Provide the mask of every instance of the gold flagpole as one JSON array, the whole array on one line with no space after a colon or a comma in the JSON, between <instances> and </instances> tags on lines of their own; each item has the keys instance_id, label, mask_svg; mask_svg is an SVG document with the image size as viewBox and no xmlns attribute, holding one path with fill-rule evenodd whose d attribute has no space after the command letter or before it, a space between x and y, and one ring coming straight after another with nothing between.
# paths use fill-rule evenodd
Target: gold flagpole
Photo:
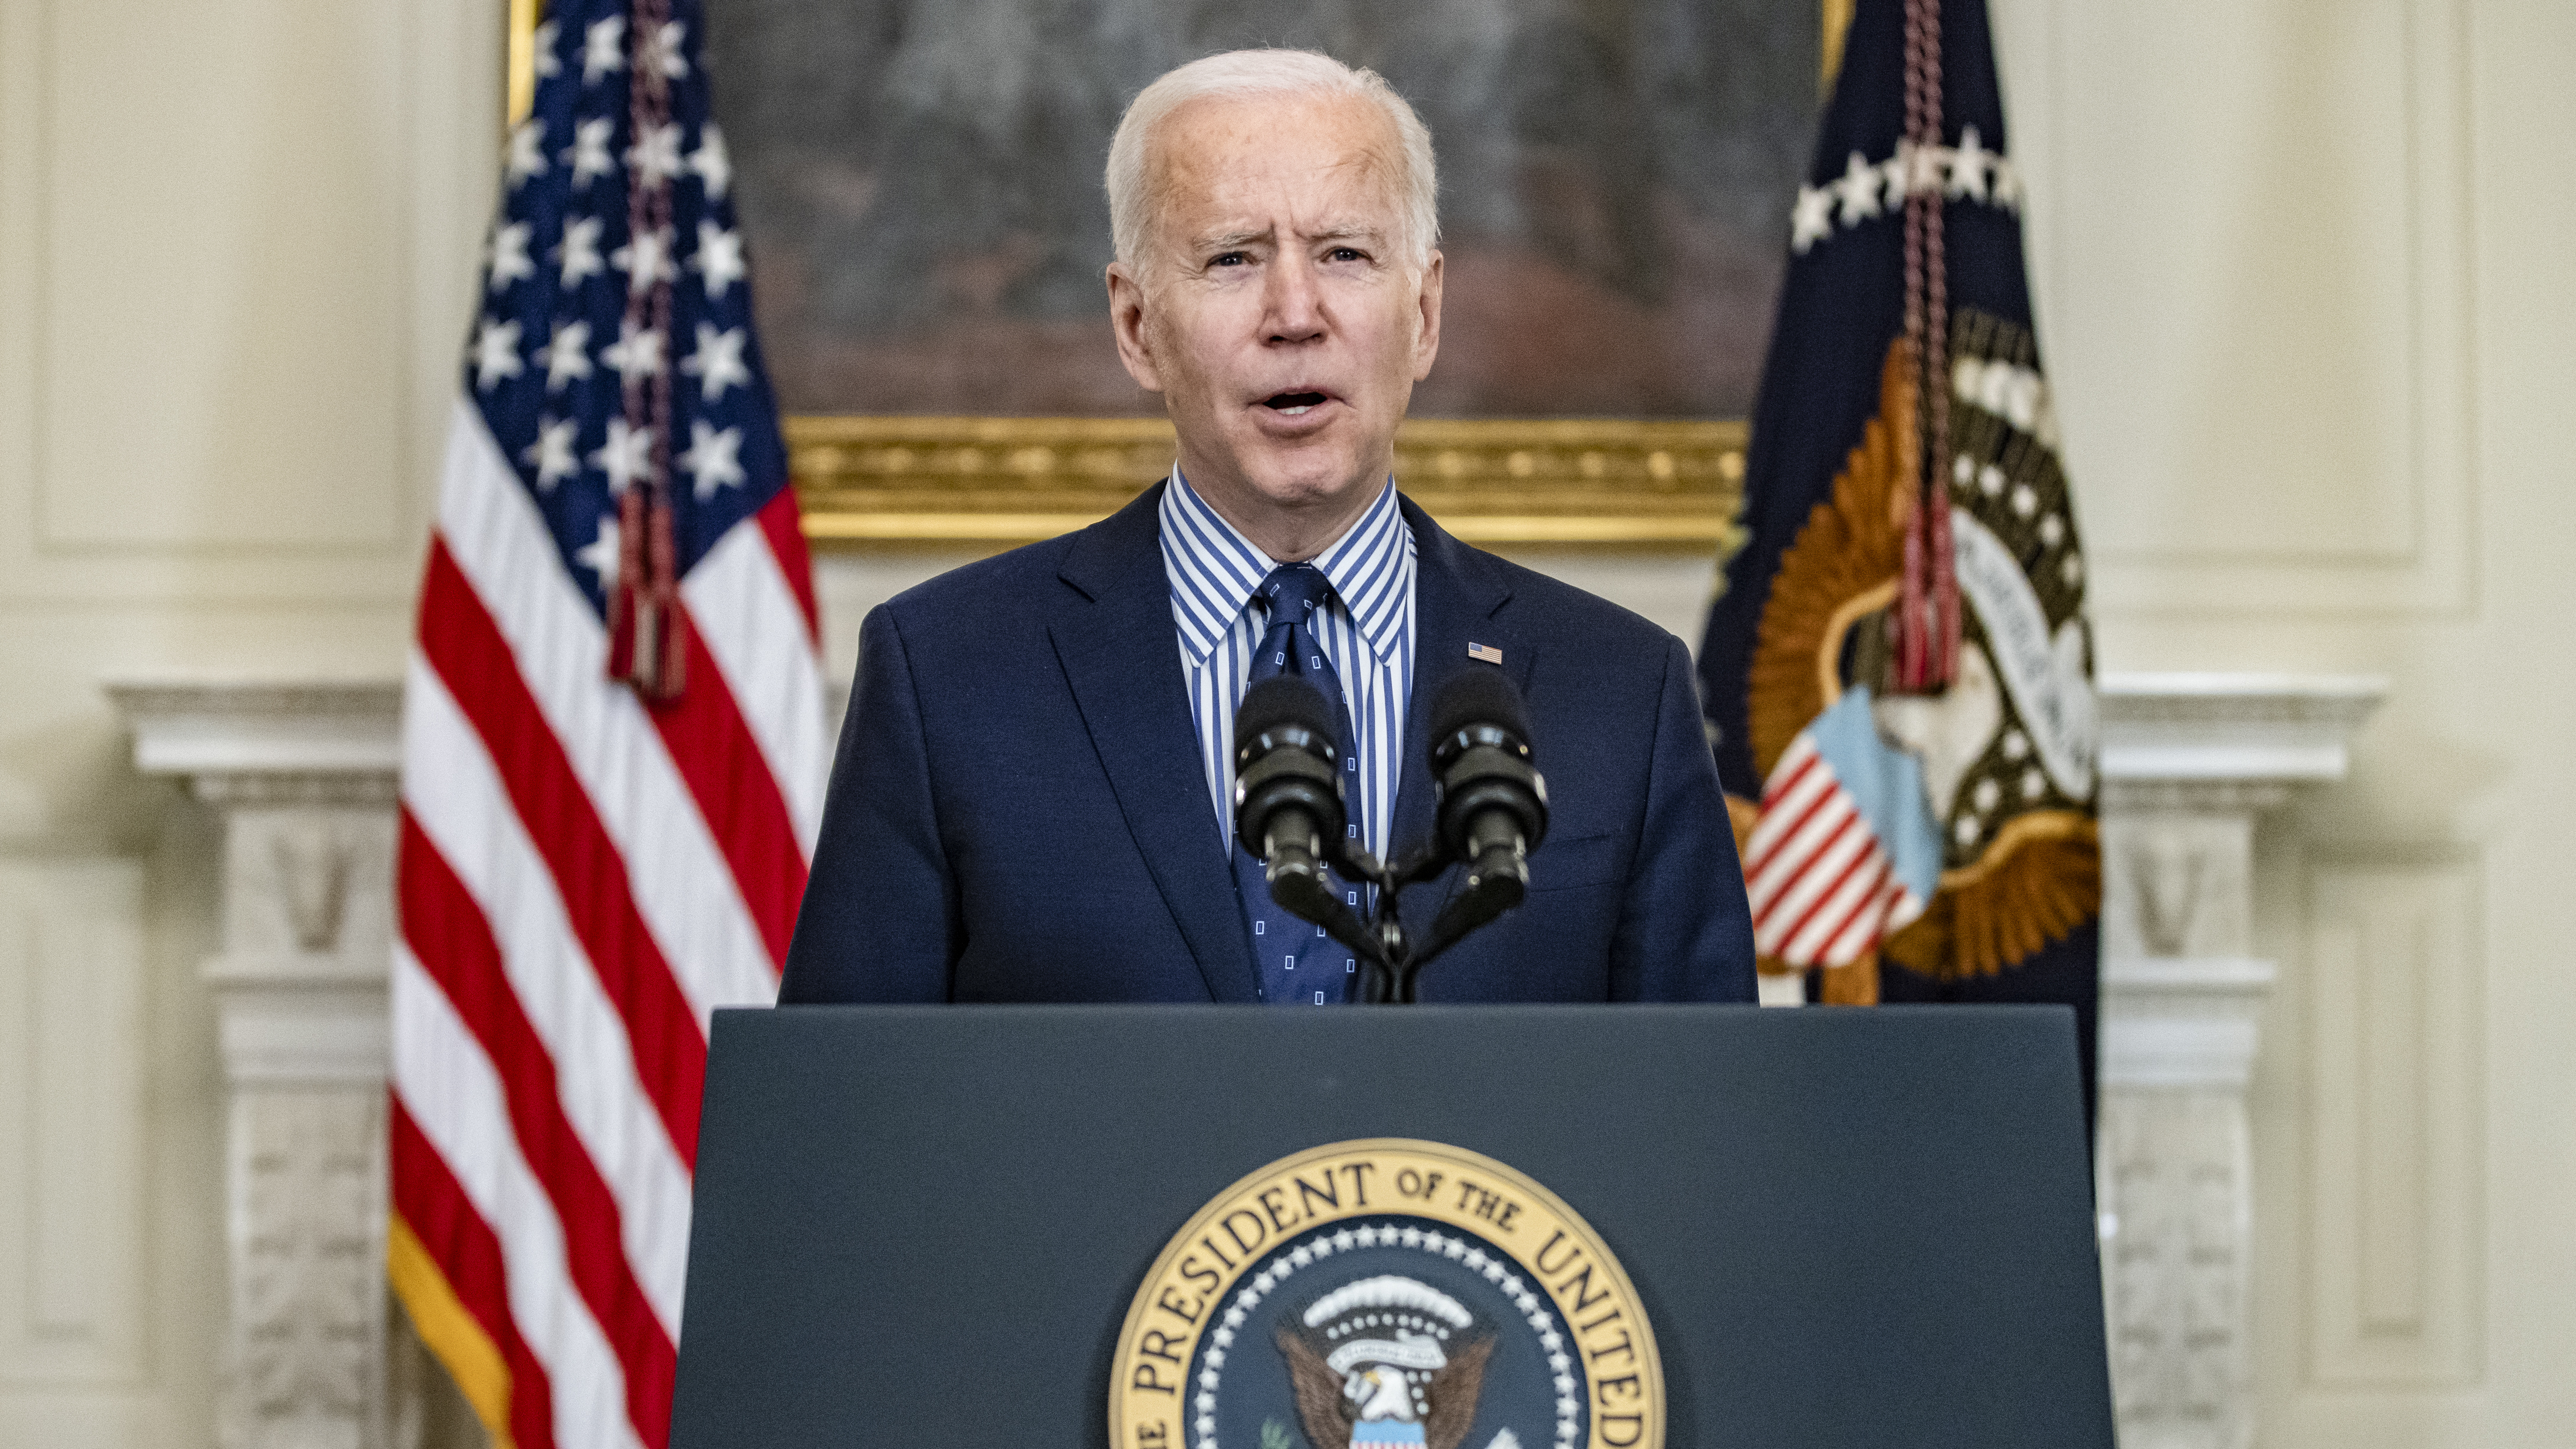
<instances>
[{"instance_id":1,"label":"gold flagpole","mask_svg":"<svg viewBox=\"0 0 2576 1449\"><path fill-rule=\"evenodd\" d=\"M535 80L534 63L534 34L539 21L541 0L508 0L508 25L506 47L506 123L513 128L530 113L533 104Z\"/></svg>"},{"instance_id":2,"label":"gold flagpole","mask_svg":"<svg viewBox=\"0 0 2576 1449\"><path fill-rule=\"evenodd\" d=\"M1822 0L1822 34L1820 91L1830 97L1838 73L1847 33L1853 19L1857 0Z\"/></svg>"}]
</instances>

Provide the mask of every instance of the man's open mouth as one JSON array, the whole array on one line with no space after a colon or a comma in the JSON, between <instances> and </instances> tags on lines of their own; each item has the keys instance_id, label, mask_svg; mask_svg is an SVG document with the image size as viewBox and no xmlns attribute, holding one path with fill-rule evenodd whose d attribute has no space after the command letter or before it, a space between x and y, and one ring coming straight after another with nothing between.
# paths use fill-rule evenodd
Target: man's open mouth
<instances>
[{"instance_id":1,"label":"man's open mouth","mask_svg":"<svg viewBox=\"0 0 2576 1449\"><path fill-rule=\"evenodd\" d=\"M1326 395L1319 392L1282 392L1264 400L1263 405L1271 408L1286 416L1301 416L1314 407L1327 401Z\"/></svg>"}]
</instances>

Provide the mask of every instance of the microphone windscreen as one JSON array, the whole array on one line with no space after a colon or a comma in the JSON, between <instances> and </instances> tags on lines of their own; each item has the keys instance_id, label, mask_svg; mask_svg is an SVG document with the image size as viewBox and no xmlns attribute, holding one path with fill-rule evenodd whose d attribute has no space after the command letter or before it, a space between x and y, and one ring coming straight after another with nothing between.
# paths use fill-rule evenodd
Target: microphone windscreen
<instances>
[{"instance_id":1,"label":"microphone windscreen","mask_svg":"<svg viewBox=\"0 0 2576 1449\"><path fill-rule=\"evenodd\" d=\"M1431 717L1430 739L1437 743L1472 725L1490 725L1502 727L1525 745L1531 737L1525 705L1517 688L1501 670L1488 666L1472 664L1453 673L1436 694Z\"/></svg>"},{"instance_id":2,"label":"microphone windscreen","mask_svg":"<svg viewBox=\"0 0 2576 1449\"><path fill-rule=\"evenodd\" d=\"M1234 737L1237 751L1264 732L1285 725L1296 725L1327 741L1336 737L1330 707L1318 689L1304 678L1282 674L1253 684L1246 692L1236 717Z\"/></svg>"}]
</instances>

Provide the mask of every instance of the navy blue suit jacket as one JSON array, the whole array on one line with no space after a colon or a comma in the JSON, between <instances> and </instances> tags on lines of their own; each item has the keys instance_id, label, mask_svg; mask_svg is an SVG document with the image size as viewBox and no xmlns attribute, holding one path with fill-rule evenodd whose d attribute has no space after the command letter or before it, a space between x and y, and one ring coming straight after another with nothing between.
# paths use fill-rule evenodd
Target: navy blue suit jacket
<instances>
[{"instance_id":1,"label":"navy blue suit jacket","mask_svg":"<svg viewBox=\"0 0 2576 1449\"><path fill-rule=\"evenodd\" d=\"M894 598L868 615L812 872L785 971L780 1002L1254 1002L1257 980L1250 939L1195 742L1158 531L1159 487L1097 526L952 571ZM1433 812L1427 753L1428 705L1451 670L1470 666L1468 644L1493 645L1530 705L1534 759L1548 781L1552 823L1531 861L1529 899L1425 968L1421 996L1435 1002L1752 1001L1755 951L1731 830L1700 720L1690 657L1674 637L1606 601L1459 543L1407 500L1416 546L1416 669L1393 832L1400 850L1428 839ZM1402 897L1408 931L1422 932L1457 882L1457 868Z\"/></svg>"}]
</instances>

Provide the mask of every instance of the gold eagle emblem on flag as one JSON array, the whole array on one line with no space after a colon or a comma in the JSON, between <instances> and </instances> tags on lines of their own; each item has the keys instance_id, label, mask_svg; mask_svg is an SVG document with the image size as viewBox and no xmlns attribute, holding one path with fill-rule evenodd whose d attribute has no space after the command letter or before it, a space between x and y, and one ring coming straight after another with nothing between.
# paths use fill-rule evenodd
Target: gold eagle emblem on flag
<instances>
[{"instance_id":1,"label":"gold eagle emblem on flag","mask_svg":"<svg viewBox=\"0 0 2576 1449\"><path fill-rule=\"evenodd\" d=\"M1917 456L1918 387L1905 339L1893 343L1883 369L1879 412L1782 558L1759 624L1748 689L1749 744L1764 787L1761 803L1731 799L1765 970L1823 969L1827 1001L1874 1002L1881 957L1942 980L2004 971L2097 914L2101 897L2091 640L2083 609L2086 578L2046 383L2028 330L1971 308L1951 319L1949 496L1954 569L1963 603L1957 671L1938 694L1894 691L1887 618L1899 594L1910 502L1906 459Z\"/></svg>"}]
</instances>

